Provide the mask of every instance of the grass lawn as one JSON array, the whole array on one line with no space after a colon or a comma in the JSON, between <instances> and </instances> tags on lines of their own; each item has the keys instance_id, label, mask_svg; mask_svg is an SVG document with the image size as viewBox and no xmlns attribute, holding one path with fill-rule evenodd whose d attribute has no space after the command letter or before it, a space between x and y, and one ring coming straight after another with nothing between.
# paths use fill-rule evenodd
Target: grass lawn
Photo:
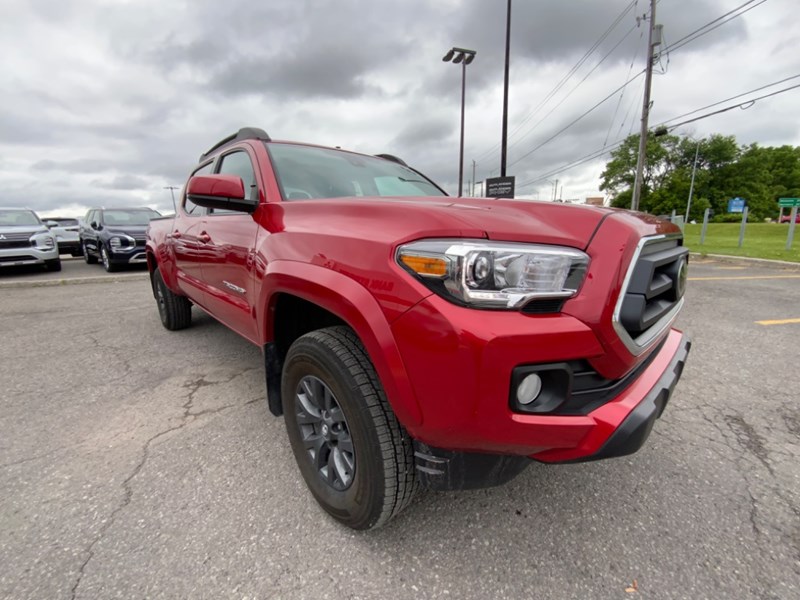
<instances>
[{"instance_id":1,"label":"grass lawn","mask_svg":"<svg viewBox=\"0 0 800 600\"><path fill-rule=\"evenodd\" d=\"M704 244L700 246L701 222L695 225L687 224L684 232L686 245L692 252L727 255L800 262L800 224L795 224L795 234L791 250L785 250L789 224L767 223L747 223L742 248L738 247L740 223L709 223Z\"/></svg>"}]
</instances>

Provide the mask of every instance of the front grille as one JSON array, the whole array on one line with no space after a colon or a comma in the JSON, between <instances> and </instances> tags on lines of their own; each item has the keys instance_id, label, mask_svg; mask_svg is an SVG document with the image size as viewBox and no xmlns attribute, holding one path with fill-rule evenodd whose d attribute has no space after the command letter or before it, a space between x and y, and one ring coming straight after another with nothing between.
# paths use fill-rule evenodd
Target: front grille
<instances>
[{"instance_id":1,"label":"front grille","mask_svg":"<svg viewBox=\"0 0 800 600\"><path fill-rule=\"evenodd\" d=\"M614 325L626 345L638 355L672 320L680 307L685 287L688 259L688 250L682 244L682 237L675 236L644 239L640 245L626 279L614 317Z\"/></svg>"},{"instance_id":2,"label":"front grille","mask_svg":"<svg viewBox=\"0 0 800 600\"><path fill-rule=\"evenodd\" d=\"M22 233L6 233L0 234L0 242L29 242L30 239L34 232L24 232Z\"/></svg>"},{"instance_id":3,"label":"front grille","mask_svg":"<svg viewBox=\"0 0 800 600\"><path fill-rule=\"evenodd\" d=\"M16 241L17 240L0 240L0 249L30 248L32 244L28 239Z\"/></svg>"},{"instance_id":4,"label":"front grille","mask_svg":"<svg viewBox=\"0 0 800 600\"><path fill-rule=\"evenodd\" d=\"M14 257L6 256L7 257L0 256L0 263L13 263L25 261L33 261L37 260L36 257L29 255L20 255L18 256L12 256Z\"/></svg>"}]
</instances>

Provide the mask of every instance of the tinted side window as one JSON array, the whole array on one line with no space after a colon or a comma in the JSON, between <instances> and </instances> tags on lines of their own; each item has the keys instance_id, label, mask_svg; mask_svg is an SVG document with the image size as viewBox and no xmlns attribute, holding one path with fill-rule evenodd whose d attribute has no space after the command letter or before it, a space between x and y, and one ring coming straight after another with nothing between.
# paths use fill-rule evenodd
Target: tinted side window
<instances>
[{"instance_id":1,"label":"tinted side window","mask_svg":"<svg viewBox=\"0 0 800 600\"><path fill-rule=\"evenodd\" d=\"M245 193L250 199L259 199L255 173L250 159L247 153L242 151L238 151L224 156L221 163L218 173L222 174L235 175L241 177L244 183Z\"/></svg>"},{"instance_id":2,"label":"tinted side window","mask_svg":"<svg viewBox=\"0 0 800 600\"><path fill-rule=\"evenodd\" d=\"M200 216L204 214L205 209L191 202L186 196L186 185L181 193L182 194L184 211L188 214L194 216ZM204 165L192 172L191 176L211 174L213 169L213 161Z\"/></svg>"}]
</instances>

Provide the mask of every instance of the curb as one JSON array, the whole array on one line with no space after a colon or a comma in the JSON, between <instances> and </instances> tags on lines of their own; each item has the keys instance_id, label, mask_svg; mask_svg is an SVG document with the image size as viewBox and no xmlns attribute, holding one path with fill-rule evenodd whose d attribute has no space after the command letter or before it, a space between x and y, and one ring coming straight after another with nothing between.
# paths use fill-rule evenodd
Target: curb
<instances>
[{"instance_id":1,"label":"curb","mask_svg":"<svg viewBox=\"0 0 800 600\"><path fill-rule=\"evenodd\" d=\"M792 270L800 270L800 263L786 261L726 255L712 254L705 254L697 252L690 252L690 256L697 258L711 258L725 262L741 262Z\"/></svg>"},{"instance_id":2,"label":"curb","mask_svg":"<svg viewBox=\"0 0 800 600\"><path fill-rule=\"evenodd\" d=\"M17 288L52 287L57 286L100 283L117 283L131 281L149 280L149 273L112 276L88 277L65 279L51 279L34 281L28 280L21 280L4 282L0 282L0 289Z\"/></svg>"}]
</instances>

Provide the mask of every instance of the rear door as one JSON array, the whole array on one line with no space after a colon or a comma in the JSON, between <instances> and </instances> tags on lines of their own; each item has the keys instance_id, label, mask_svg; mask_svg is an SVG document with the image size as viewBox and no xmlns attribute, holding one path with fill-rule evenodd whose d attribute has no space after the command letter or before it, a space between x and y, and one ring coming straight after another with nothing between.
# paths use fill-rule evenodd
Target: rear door
<instances>
[{"instance_id":1,"label":"rear door","mask_svg":"<svg viewBox=\"0 0 800 600\"><path fill-rule=\"evenodd\" d=\"M203 277L207 285L207 301L210 312L217 318L246 338L257 344L256 323L252 308L258 296L254 278L254 248L259 227L254 214L213 209L209 209L199 236L208 260L203 263ZM263 183L259 181L256 155L248 148L239 148L222 155L215 172L242 177L248 197L258 200L263 199Z\"/></svg>"}]
</instances>

